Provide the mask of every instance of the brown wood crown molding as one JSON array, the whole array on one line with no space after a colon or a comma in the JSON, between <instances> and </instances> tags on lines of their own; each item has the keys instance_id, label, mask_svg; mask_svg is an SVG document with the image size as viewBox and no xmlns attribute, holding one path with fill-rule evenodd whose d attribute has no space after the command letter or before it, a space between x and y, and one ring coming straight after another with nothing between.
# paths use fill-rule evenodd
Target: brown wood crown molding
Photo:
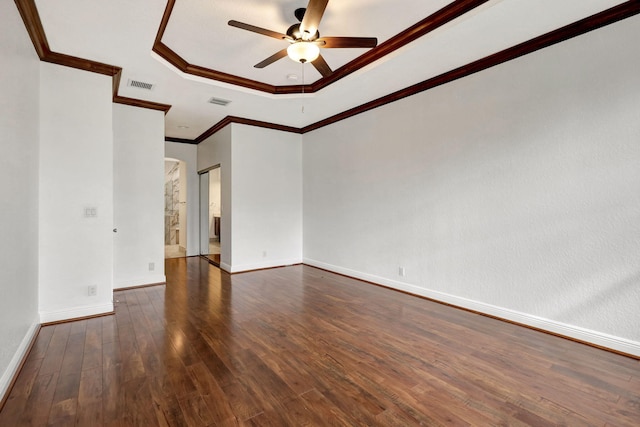
<instances>
[{"instance_id":1,"label":"brown wood crown molding","mask_svg":"<svg viewBox=\"0 0 640 427\"><path fill-rule=\"evenodd\" d=\"M290 127L229 116L220 121L190 143L198 144L230 123L238 123L274 129L303 134L388 104L481 71L586 33L636 15L640 13L640 0L632 0L542 35L442 74L353 108L301 128Z\"/></svg>"},{"instance_id":2,"label":"brown wood crown molding","mask_svg":"<svg viewBox=\"0 0 640 427\"><path fill-rule=\"evenodd\" d=\"M277 95L300 93L311 93L316 92L368 65L380 59L396 50L457 18L487 2L489 0L456 0L424 19L339 68L329 75L318 80L312 84L306 85L290 85L276 86L258 81L234 75L189 63L169 47L163 43L162 39L174 8L176 0L168 0L152 49L157 54L182 72L201 77Z\"/></svg>"},{"instance_id":3,"label":"brown wood crown molding","mask_svg":"<svg viewBox=\"0 0 640 427\"><path fill-rule=\"evenodd\" d=\"M190 144L199 144L228 125L234 123L247 125L287 132L295 133L299 134L303 133L301 128L283 125L234 116L227 116L204 132L195 139L189 139L169 137L165 137L165 142L174 142Z\"/></svg>"},{"instance_id":4,"label":"brown wood crown molding","mask_svg":"<svg viewBox=\"0 0 640 427\"><path fill-rule=\"evenodd\" d=\"M165 136L164 140L166 141L164 142L170 142L188 144L197 144L199 143L195 140L185 138L181 138L171 137Z\"/></svg>"},{"instance_id":5,"label":"brown wood crown molding","mask_svg":"<svg viewBox=\"0 0 640 427\"><path fill-rule=\"evenodd\" d=\"M162 111L166 114L171 107L171 105L142 100L138 99L125 97L117 95L113 96L113 102L116 103L131 106L149 109L155 110Z\"/></svg>"},{"instance_id":6,"label":"brown wood crown molding","mask_svg":"<svg viewBox=\"0 0 640 427\"><path fill-rule=\"evenodd\" d=\"M290 132L303 134L387 104L475 73L602 27L630 17L640 13L640 0L629 1L566 26L419 83L371 101L304 127L298 128L233 116L228 116L210 128L194 140L166 137L167 141L198 144L230 123L237 123ZM51 51L35 4L34 0L14 0L39 58L43 61L112 76L113 80L113 102L144 108L149 108L166 112L170 109L170 105L124 97L117 95L122 68L115 66ZM313 92L345 76L481 5L488 0L457 0L444 8L337 70L332 75L304 87L305 92ZM189 64L169 48L162 43L161 39L176 0L169 0L154 45L154 51L170 62L182 71L208 78L223 77L229 79L229 83L247 87L253 81L234 83L237 77ZM276 93L296 93L302 90L302 86L275 86Z\"/></svg>"},{"instance_id":7,"label":"brown wood crown molding","mask_svg":"<svg viewBox=\"0 0 640 427\"><path fill-rule=\"evenodd\" d=\"M229 124L233 123L242 124L287 132L302 134L302 129L294 127L256 120L233 116L226 116L224 119L217 123L195 139L196 143L200 143L220 130Z\"/></svg>"},{"instance_id":8,"label":"brown wood crown molding","mask_svg":"<svg viewBox=\"0 0 640 427\"><path fill-rule=\"evenodd\" d=\"M122 72L121 67L51 51L34 0L14 0L20 14L40 60L46 62L78 69L85 71L111 76L113 80L112 85L112 102L138 107L164 111L165 115L172 106L169 105L131 98L122 97L117 94Z\"/></svg>"}]
</instances>

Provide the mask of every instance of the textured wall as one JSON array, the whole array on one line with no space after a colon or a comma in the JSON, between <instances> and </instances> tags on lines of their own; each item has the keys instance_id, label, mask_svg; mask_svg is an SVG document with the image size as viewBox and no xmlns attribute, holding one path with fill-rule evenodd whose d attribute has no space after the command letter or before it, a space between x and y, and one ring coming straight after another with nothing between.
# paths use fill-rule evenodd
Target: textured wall
<instances>
[{"instance_id":1,"label":"textured wall","mask_svg":"<svg viewBox=\"0 0 640 427\"><path fill-rule=\"evenodd\" d=\"M2 21L0 28L0 142L4 155L0 157L0 198L1 202L0 217L3 243L0 247L0 400L8 386L38 321L38 274L37 255L38 233L38 177L39 103L39 61L16 8L13 2L0 2L0 14Z\"/></svg>"},{"instance_id":2,"label":"textured wall","mask_svg":"<svg viewBox=\"0 0 640 427\"><path fill-rule=\"evenodd\" d=\"M112 77L41 62L40 67L40 131L39 208L39 307L42 323L112 311L113 263L113 168ZM96 216L85 217L85 208L96 208ZM97 296L88 296L88 286L97 286Z\"/></svg>"},{"instance_id":3,"label":"textured wall","mask_svg":"<svg viewBox=\"0 0 640 427\"><path fill-rule=\"evenodd\" d=\"M163 244L164 226L164 187L163 183L164 167L164 112L116 104L113 104L113 142L114 148L113 171L114 186L113 190L114 212L113 226L119 230L113 237L114 243L113 278L114 288L164 282L164 248ZM149 262L154 264L153 270L149 269Z\"/></svg>"},{"instance_id":4,"label":"textured wall","mask_svg":"<svg viewBox=\"0 0 640 427\"><path fill-rule=\"evenodd\" d=\"M302 158L301 135L249 126L232 124L233 201L233 224L231 236L233 240L233 271L240 271L299 263L302 259Z\"/></svg>"},{"instance_id":5,"label":"textured wall","mask_svg":"<svg viewBox=\"0 0 640 427\"><path fill-rule=\"evenodd\" d=\"M307 262L421 293L451 295L457 303L471 305L478 303L529 316L640 343L640 85L640 55L634 40L640 39L640 18L635 17L533 54L304 135L303 154L304 186L304 257ZM406 276L398 275L401 266L406 268Z\"/></svg>"}]
</instances>

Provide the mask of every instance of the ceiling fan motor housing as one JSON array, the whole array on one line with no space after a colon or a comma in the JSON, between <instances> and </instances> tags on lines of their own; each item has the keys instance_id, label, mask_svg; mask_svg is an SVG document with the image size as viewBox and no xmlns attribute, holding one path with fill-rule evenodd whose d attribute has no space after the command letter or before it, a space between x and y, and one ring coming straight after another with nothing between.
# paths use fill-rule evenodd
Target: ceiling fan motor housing
<instances>
[{"instance_id":1,"label":"ceiling fan motor housing","mask_svg":"<svg viewBox=\"0 0 640 427\"><path fill-rule=\"evenodd\" d=\"M314 41L320 37L319 31L316 31L315 34L310 37L304 38L303 34L300 30L300 23L294 24L290 26L286 32L286 35L290 37L296 41L303 39L307 41Z\"/></svg>"}]
</instances>

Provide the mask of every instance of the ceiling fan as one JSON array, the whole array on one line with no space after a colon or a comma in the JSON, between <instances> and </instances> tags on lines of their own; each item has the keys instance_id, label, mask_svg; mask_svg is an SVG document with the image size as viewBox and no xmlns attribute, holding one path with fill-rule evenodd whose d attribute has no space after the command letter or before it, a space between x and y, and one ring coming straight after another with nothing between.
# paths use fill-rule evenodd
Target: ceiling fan
<instances>
[{"instance_id":1,"label":"ceiling fan","mask_svg":"<svg viewBox=\"0 0 640 427\"><path fill-rule=\"evenodd\" d=\"M268 57L254 66L256 68L263 68L286 56L298 62L310 62L318 71L324 77L330 76L333 72L320 53L320 48L374 48L377 44L377 38L373 37L321 37L318 28L329 0L309 0L307 7L297 9L294 13L299 23L291 25L285 34L233 20L228 21L228 25L278 39L287 41L291 44L286 48Z\"/></svg>"}]
</instances>

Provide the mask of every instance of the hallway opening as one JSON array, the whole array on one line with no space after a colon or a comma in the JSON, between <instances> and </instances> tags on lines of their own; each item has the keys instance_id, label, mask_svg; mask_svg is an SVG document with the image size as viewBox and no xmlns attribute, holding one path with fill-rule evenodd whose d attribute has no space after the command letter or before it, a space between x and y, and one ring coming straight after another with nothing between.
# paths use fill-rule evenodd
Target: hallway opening
<instances>
[{"instance_id":1,"label":"hallway opening","mask_svg":"<svg viewBox=\"0 0 640 427\"><path fill-rule=\"evenodd\" d=\"M164 216L164 232L165 258L186 257L187 237L186 229L187 209L186 199L187 193L186 165L185 162L170 158L165 158L165 176L164 187L165 191Z\"/></svg>"}]
</instances>

